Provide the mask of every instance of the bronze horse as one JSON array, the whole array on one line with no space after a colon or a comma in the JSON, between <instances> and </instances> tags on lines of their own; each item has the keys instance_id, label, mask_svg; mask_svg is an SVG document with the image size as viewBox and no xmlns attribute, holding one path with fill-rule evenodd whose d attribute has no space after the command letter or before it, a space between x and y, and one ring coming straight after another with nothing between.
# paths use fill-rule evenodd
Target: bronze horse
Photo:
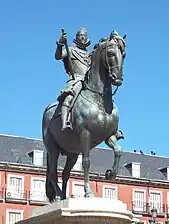
<instances>
[{"instance_id":1,"label":"bronze horse","mask_svg":"<svg viewBox=\"0 0 169 224\"><path fill-rule=\"evenodd\" d=\"M113 178L115 178L117 174L122 147L116 142L124 136L118 131L119 116L117 108L112 98L112 85L117 87L121 85L123 80L122 69L123 71L123 63L125 56L125 43L124 38L111 34L109 38L103 39L94 47L92 54L91 68L86 75L82 91L80 93L71 111L71 119L73 127L73 130L69 130L61 131L62 124L61 121L61 105L56 103L49 105L45 110L43 115L42 126L43 141L47 151L47 163L46 186L46 194L50 202L53 202L58 196L62 199L66 199L66 193L67 183L70 176L70 173L77 160L79 154L82 153L82 164L84 172L84 185L85 197L89 197L94 196L90 186L89 174L90 164L90 158L89 151L99 144L104 141L114 152L114 161L112 169L110 170ZM60 153L67 156L66 164L62 173L62 189L60 189L58 185L57 168L57 164Z\"/></svg>"}]
</instances>

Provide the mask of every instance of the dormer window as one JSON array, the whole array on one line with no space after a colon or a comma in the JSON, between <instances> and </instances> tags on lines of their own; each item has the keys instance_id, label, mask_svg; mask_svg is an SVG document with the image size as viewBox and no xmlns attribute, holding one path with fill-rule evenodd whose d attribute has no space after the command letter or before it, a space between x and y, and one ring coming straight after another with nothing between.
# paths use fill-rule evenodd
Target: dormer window
<instances>
[{"instance_id":1,"label":"dormer window","mask_svg":"<svg viewBox=\"0 0 169 224\"><path fill-rule=\"evenodd\" d=\"M169 180L169 166L165 166L167 167L159 168L159 172L160 170L166 178L166 180Z\"/></svg>"},{"instance_id":2,"label":"dormer window","mask_svg":"<svg viewBox=\"0 0 169 224\"><path fill-rule=\"evenodd\" d=\"M43 150L33 150L27 154L31 157L32 160L32 164L36 166L43 166Z\"/></svg>"},{"instance_id":3,"label":"dormer window","mask_svg":"<svg viewBox=\"0 0 169 224\"><path fill-rule=\"evenodd\" d=\"M139 178L140 178L140 167L141 163L137 162L133 162L131 163L125 164L126 167L129 171L132 177Z\"/></svg>"},{"instance_id":4,"label":"dormer window","mask_svg":"<svg viewBox=\"0 0 169 224\"><path fill-rule=\"evenodd\" d=\"M141 163L136 162L132 162L132 176L138 178L140 178L140 167Z\"/></svg>"}]
</instances>

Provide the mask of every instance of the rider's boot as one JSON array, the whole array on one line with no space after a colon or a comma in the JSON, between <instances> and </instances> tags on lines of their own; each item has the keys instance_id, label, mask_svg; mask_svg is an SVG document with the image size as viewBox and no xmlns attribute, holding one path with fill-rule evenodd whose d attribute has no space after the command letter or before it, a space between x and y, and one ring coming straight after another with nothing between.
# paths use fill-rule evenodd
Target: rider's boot
<instances>
[{"instance_id":1,"label":"rider's boot","mask_svg":"<svg viewBox=\"0 0 169 224\"><path fill-rule=\"evenodd\" d=\"M62 127L63 132L65 129L69 129L73 130L72 125L68 118L69 114L69 110L71 99L72 101L72 96L67 96L67 97L63 103L61 111Z\"/></svg>"}]
</instances>

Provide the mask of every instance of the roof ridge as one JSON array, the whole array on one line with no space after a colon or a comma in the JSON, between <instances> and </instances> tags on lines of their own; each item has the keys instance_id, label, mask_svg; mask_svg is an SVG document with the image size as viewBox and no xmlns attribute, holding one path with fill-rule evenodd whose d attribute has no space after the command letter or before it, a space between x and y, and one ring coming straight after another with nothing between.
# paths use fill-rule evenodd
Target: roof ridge
<instances>
[{"instance_id":1,"label":"roof ridge","mask_svg":"<svg viewBox=\"0 0 169 224\"><path fill-rule=\"evenodd\" d=\"M34 137L28 137L13 135L0 133L0 136L8 137L21 138L31 140L37 140L42 141L42 139L40 138L34 138L36 137L32 138Z\"/></svg>"},{"instance_id":2,"label":"roof ridge","mask_svg":"<svg viewBox=\"0 0 169 224\"><path fill-rule=\"evenodd\" d=\"M147 154L147 153L142 154L139 152L128 151L126 148L125 151L123 149L122 153L129 153L134 155L134 154L143 156L147 156L156 157L165 158L169 159L169 156L165 156L159 155L156 154L156 155ZM98 146L100 147L96 147L96 149L101 150L113 151L112 150L111 148L102 147Z\"/></svg>"},{"instance_id":3,"label":"roof ridge","mask_svg":"<svg viewBox=\"0 0 169 224\"><path fill-rule=\"evenodd\" d=\"M129 150L125 149L126 150L121 153L129 153L135 155L133 154L144 156L148 156L152 157L161 158L169 159L169 156L155 155L153 155L145 153L142 155L141 153L137 152L127 151ZM20 138L29 140L33 140L40 141L42 142L42 138L28 137L13 135L0 133L0 137L2 136L7 137ZM95 149L104 151L104 150L108 151L112 151L112 149L108 147L98 146L99 147L95 147Z\"/></svg>"},{"instance_id":4,"label":"roof ridge","mask_svg":"<svg viewBox=\"0 0 169 224\"><path fill-rule=\"evenodd\" d=\"M156 157L165 158L169 159L169 156L165 156L159 155L156 154L156 155L147 154L147 153L142 154L138 152L127 151L123 151L123 153L129 153L143 156L147 156Z\"/></svg>"}]
</instances>

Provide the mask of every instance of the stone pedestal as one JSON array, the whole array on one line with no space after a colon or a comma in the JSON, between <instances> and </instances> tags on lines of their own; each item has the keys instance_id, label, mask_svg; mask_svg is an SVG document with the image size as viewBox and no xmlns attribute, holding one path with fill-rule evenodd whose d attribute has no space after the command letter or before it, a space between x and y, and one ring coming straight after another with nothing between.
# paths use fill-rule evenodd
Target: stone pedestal
<instances>
[{"instance_id":1,"label":"stone pedestal","mask_svg":"<svg viewBox=\"0 0 169 224\"><path fill-rule=\"evenodd\" d=\"M70 198L65 200L56 202L39 208L33 209L31 216L29 219L17 222L17 224L42 224L40 223L47 224L52 224L83 223L87 224L92 223L103 224L101 223L107 224L111 223L116 224L128 224L133 223L134 216L133 216L132 212L128 211L126 204L118 200L109 199L101 198Z\"/></svg>"}]
</instances>

